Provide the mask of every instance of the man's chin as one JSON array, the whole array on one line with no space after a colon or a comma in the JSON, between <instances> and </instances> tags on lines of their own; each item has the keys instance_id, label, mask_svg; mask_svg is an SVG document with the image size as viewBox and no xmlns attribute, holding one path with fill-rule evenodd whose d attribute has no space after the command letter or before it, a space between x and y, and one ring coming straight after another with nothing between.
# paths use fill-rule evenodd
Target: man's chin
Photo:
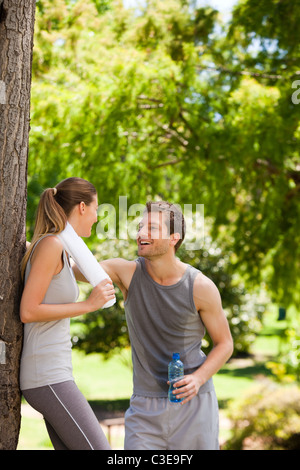
<instances>
[{"instance_id":1,"label":"man's chin","mask_svg":"<svg viewBox=\"0 0 300 470\"><path fill-rule=\"evenodd\" d=\"M138 256L146 258L146 259L151 258L151 253L147 252L148 251L140 247L138 249Z\"/></svg>"}]
</instances>

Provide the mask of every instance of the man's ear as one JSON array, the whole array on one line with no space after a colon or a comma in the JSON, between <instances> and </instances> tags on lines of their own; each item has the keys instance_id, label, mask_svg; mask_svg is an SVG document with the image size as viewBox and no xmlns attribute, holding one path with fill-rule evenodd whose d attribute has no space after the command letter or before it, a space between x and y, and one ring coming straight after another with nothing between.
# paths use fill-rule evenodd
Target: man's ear
<instances>
[{"instance_id":1,"label":"man's ear","mask_svg":"<svg viewBox=\"0 0 300 470\"><path fill-rule=\"evenodd\" d=\"M175 248L175 246L180 239L180 235L179 233L175 233L171 235L170 238L172 246L174 246Z\"/></svg>"}]
</instances>

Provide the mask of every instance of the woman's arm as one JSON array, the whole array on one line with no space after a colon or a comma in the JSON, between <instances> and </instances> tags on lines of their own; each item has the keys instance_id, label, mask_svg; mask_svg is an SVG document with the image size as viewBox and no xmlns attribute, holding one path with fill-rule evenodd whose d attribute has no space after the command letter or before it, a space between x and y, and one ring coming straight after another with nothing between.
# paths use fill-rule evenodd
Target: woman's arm
<instances>
[{"instance_id":1,"label":"woman's arm","mask_svg":"<svg viewBox=\"0 0 300 470\"><path fill-rule=\"evenodd\" d=\"M51 281L52 277L60 271L62 266L61 261L63 247L59 239L55 235L42 240L36 248L31 259L31 269L22 296L20 308L20 316L23 323L31 322L50 321L78 316L101 308L106 302L114 297L115 293L112 283L107 279L103 281L96 286L87 300L79 302L64 304L41 304L44 298Z\"/></svg>"}]
</instances>

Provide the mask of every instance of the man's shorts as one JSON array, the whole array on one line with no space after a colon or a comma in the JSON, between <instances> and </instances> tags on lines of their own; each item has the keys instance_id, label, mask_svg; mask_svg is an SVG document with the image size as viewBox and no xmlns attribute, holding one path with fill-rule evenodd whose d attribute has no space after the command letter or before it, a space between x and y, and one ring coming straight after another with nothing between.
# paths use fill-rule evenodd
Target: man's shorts
<instances>
[{"instance_id":1,"label":"man's shorts","mask_svg":"<svg viewBox=\"0 0 300 470\"><path fill-rule=\"evenodd\" d=\"M173 404L169 402L168 398L156 398L133 395L130 401L130 408L126 411L125 418L125 450L219 450L219 416L217 399L214 391L209 391L198 395L184 405L177 403Z\"/></svg>"}]
</instances>

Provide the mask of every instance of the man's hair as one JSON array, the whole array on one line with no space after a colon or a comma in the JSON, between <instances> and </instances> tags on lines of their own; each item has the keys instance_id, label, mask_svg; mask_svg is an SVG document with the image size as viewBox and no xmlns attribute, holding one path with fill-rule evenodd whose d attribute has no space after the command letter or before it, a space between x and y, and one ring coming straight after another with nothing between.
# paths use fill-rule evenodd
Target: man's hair
<instances>
[{"instance_id":1,"label":"man's hair","mask_svg":"<svg viewBox=\"0 0 300 470\"><path fill-rule=\"evenodd\" d=\"M155 212L159 212L163 213L167 215L165 218L165 222L168 228L169 234L171 235L175 233L179 233L180 237L178 241L175 246L175 251L176 253L184 240L186 227L184 217L182 211L176 206L166 201L150 201L146 203L146 209L148 213Z\"/></svg>"}]
</instances>

